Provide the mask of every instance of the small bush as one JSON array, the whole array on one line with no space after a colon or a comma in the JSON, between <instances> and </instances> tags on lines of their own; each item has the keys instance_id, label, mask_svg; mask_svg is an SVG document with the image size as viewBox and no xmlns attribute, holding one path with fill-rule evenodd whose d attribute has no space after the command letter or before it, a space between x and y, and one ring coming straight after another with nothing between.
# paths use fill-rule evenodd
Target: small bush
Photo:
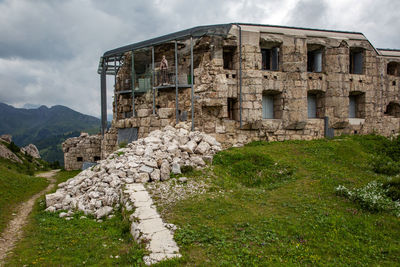
<instances>
[{"instance_id":1,"label":"small bush","mask_svg":"<svg viewBox=\"0 0 400 267\"><path fill-rule=\"evenodd\" d=\"M20 152L20 148L16 145L14 144L16 143L12 142L7 145L8 149L12 151L13 153L17 153Z\"/></svg>"},{"instance_id":2,"label":"small bush","mask_svg":"<svg viewBox=\"0 0 400 267\"><path fill-rule=\"evenodd\" d=\"M343 196L349 199L354 202L358 203L361 207L372 212L387 211L391 212L400 218L400 201L394 201L390 198L387 195L388 190L383 187L383 184L376 181L372 181L365 186L364 187L352 190L347 189L344 185L339 185L335 190L338 195Z\"/></svg>"},{"instance_id":3,"label":"small bush","mask_svg":"<svg viewBox=\"0 0 400 267\"><path fill-rule=\"evenodd\" d=\"M386 195L392 199L394 201L400 201L400 176L398 176L396 177L387 181L383 183L383 187L387 190Z\"/></svg>"},{"instance_id":4,"label":"small bush","mask_svg":"<svg viewBox=\"0 0 400 267\"><path fill-rule=\"evenodd\" d=\"M181 171L183 174L187 174L193 172L194 170L193 166L185 165L181 167Z\"/></svg>"},{"instance_id":5,"label":"small bush","mask_svg":"<svg viewBox=\"0 0 400 267\"><path fill-rule=\"evenodd\" d=\"M378 155L380 156L375 156L373 157L371 162L374 172L381 174L391 175L395 175L400 173L400 162L392 161L394 160L387 156Z\"/></svg>"}]
</instances>

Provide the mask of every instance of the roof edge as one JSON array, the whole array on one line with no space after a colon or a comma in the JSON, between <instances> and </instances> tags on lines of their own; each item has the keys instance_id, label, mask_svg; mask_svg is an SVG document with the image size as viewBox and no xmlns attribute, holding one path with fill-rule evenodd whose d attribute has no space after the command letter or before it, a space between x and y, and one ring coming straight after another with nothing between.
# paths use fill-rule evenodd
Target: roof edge
<instances>
[{"instance_id":1,"label":"roof edge","mask_svg":"<svg viewBox=\"0 0 400 267\"><path fill-rule=\"evenodd\" d=\"M334 30L321 29L311 28L302 27L286 26L275 25L265 24L246 23L233 23L231 24L236 25L252 26L265 27L281 28L290 29L305 30L312 31L318 31L329 32L340 33L355 34L364 35L363 33L359 32L344 31Z\"/></svg>"},{"instance_id":2,"label":"roof edge","mask_svg":"<svg viewBox=\"0 0 400 267\"><path fill-rule=\"evenodd\" d=\"M213 30L217 31L213 34L219 35L224 34L222 35L227 35L229 31L233 24L229 23L230 24L220 24L200 26L195 27L168 34L143 41L131 44L114 49L108 51L103 54L103 57L107 57L120 54L125 53L129 51L155 45L174 40L178 40L185 37L189 36L193 36L195 37L204 35L207 31L215 29Z\"/></svg>"}]
</instances>

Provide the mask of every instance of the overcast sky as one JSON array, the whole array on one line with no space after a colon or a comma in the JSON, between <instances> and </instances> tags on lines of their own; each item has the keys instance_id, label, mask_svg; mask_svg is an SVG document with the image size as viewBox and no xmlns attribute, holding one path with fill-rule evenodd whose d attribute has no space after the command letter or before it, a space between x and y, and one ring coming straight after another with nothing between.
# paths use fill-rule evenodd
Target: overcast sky
<instances>
[{"instance_id":1,"label":"overcast sky","mask_svg":"<svg viewBox=\"0 0 400 267\"><path fill-rule=\"evenodd\" d=\"M280 25L363 32L376 48L400 48L400 0L327 0L323 1L309 0L244 0L238 1L194 0L148 0L144 1L126 0L59 0L0 0L0 101L19 107L27 103L51 106L61 104L90 115L100 116L100 102L99 77L97 70L99 58L105 51L128 44L199 25L240 22ZM112 83L108 83L108 112L111 112L111 101Z\"/></svg>"}]
</instances>

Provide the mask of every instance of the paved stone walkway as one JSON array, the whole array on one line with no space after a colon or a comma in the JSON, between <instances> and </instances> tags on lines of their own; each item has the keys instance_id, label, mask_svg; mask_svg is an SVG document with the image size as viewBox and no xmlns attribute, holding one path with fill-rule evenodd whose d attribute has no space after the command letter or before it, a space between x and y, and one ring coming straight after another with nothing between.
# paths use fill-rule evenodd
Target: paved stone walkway
<instances>
[{"instance_id":1,"label":"paved stone walkway","mask_svg":"<svg viewBox=\"0 0 400 267\"><path fill-rule=\"evenodd\" d=\"M179 253L179 249L173 238L173 232L167 228L168 224L165 224L158 213L149 194L141 183L127 184L124 192L124 196L126 200L125 205L127 209L131 209L132 205L135 209L135 211L131 216L131 234L137 242L141 241L146 243L146 249L150 252L150 256L145 256L144 260L147 265L153 264L163 260L181 256Z\"/></svg>"}]
</instances>

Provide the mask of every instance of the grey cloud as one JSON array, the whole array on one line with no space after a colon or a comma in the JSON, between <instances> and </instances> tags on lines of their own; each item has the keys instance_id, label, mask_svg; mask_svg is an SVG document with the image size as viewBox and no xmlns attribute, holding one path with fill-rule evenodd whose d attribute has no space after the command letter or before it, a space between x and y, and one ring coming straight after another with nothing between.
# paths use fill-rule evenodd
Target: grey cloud
<instances>
[{"instance_id":1,"label":"grey cloud","mask_svg":"<svg viewBox=\"0 0 400 267\"><path fill-rule=\"evenodd\" d=\"M304 1L299 1L287 16L287 24L292 26L303 27L308 27L321 28L321 25L325 25L325 18L327 11L327 5L324 1L316 0L306 0Z\"/></svg>"},{"instance_id":2,"label":"grey cloud","mask_svg":"<svg viewBox=\"0 0 400 267\"><path fill-rule=\"evenodd\" d=\"M199 25L233 22L246 22L361 31L377 46L392 47L400 47L400 41L396 29L399 19L398 10L400 4L385 0L377 4L370 0L366 1L361 7L362 14L348 15L350 11L346 10L341 13L331 8L337 4L330 1L319 2L315 0L297 1L291 10L287 10L294 2L290 0L229 0L225 1L205 0L201 1L163 0L134 1L130 0L109 1L105 0L73 0L65 1L43 0L34 1L24 0L0 0L0 86L0 101L10 104L22 104L26 103L52 105L60 104L65 105L84 113L99 116L100 110L99 77L96 71L99 58L105 51L128 44ZM112 103L113 79L109 78L108 83L108 112L111 113ZM355 1L348 1L354 4L362 5Z\"/></svg>"}]
</instances>

